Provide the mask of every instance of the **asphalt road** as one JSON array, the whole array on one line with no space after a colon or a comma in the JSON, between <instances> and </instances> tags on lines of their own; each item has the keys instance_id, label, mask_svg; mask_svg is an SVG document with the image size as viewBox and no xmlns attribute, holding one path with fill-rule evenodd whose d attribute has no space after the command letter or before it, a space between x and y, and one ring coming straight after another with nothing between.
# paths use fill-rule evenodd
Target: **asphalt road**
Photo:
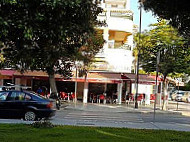
<instances>
[{"instance_id":1,"label":"asphalt road","mask_svg":"<svg viewBox=\"0 0 190 142\"><path fill-rule=\"evenodd\" d=\"M90 105L90 104L86 106L79 106L75 108L79 108L81 107L83 109L76 109L73 107L69 107L69 106L57 111L55 116L50 119L50 120L53 124L62 125L86 126L111 127L129 128L146 129L162 129L169 130L186 131L190 131L190 116L186 116L179 114L181 113L166 112L158 111L155 116L155 121L154 118L153 111L150 110L152 109L145 110L147 109L142 109L137 111L133 111L133 110L128 108L125 106L120 107L116 106L100 105ZM0 123L34 123L32 122L27 122L22 120L8 119L0 119ZM188 110L189 108L189 104L180 103L179 108L180 109L176 111L185 110L183 109ZM175 102L172 102L174 106L169 109L171 110L175 110Z\"/></svg>"}]
</instances>

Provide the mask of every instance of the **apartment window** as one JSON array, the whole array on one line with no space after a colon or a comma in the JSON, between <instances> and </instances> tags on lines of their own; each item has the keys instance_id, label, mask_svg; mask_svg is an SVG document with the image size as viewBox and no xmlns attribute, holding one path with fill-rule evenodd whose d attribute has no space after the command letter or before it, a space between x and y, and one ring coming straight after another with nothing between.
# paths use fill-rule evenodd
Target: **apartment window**
<instances>
[{"instance_id":1,"label":"apartment window","mask_svg":"<svg viewBox=\"0 0 190 142\"><path fill-rule=\"evenodd\" d=\"M106 16L106 12L103 12L98 15L100 16Z\"/></svg>"},{"instance_id":2,"label":"apartment window","mask_svg":"<svg viewBox=\"0 0 190 142\"><path fill-rule=\"evenodd\" d=\"M111 5L110 4L106 4L106 8L111 8Z\"/></svg>"},{"instance_id":3,"label":"apartment window","mask_svg":"<svg viewBox=\"0 0 190 142\"><path fill-rule=\"evenodd\" d=\"M109 40L108 43L108 48L114 48L115 41L113 40Z\"/></svg>"},{"instance_id":4,"label":"apartment window","mask_svg":"<svg viewBox=\"0 0 190 142\"><path fill-rule=\"evenodd\" d=\"M126 7L123 5L118 5L118 8L123 9Z\"/></svg>"},{"instance_id":5,"label":"apartment window","mask_svg":"<svg viewBox=\"0 0 190 142\"><path fill-rule=\"evenodd\" d=\"M119 6L116 4L111 5L112 8L117 8Z\"/></svg>"}]
</instances>

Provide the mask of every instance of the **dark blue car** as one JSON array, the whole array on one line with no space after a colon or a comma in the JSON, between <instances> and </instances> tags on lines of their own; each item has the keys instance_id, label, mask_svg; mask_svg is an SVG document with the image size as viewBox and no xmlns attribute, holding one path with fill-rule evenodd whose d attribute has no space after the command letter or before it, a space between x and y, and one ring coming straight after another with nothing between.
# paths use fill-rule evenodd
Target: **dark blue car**
<instances>
[{"instance_id":1,"label":"dark blue car","mask_svg":"<svg viewBox=\"0 0 190 142\"><path fill-rule=\"evenodd\" d=\"M39 120L43 118L49 118L55 115L55 109L53 109L53 102L37 94L30 92L22 91L11 90L7 91L0 91L0 118L22 118L27 121L32 121Z\"/></svg>"}]
</instances>

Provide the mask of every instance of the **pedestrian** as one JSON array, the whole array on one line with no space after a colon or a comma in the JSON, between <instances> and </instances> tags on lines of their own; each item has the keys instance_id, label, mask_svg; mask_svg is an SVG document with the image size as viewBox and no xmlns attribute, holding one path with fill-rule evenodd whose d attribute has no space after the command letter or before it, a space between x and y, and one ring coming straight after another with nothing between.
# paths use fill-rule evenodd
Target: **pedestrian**
<instances>
[{"instance_id":1,"label":"pedestrian","mask_svg":"<svg viewBox=\"0 0 190 142\"><path fill-rule=\"evenodd\" d=\"M48 98L48 90L46 86L42 86L42 93L41 93L44 97Z\"/></svg>"},{"instance_id":2,"label":"pedestrian","mask_svg":"<svg viewBox=\"0 0 190 142\"><path fill-rule=\"evenodd\" d=\"M40 86L37 90L37 93L40 94L42 93L42 90Z\"/></svg>"}]
</instances>

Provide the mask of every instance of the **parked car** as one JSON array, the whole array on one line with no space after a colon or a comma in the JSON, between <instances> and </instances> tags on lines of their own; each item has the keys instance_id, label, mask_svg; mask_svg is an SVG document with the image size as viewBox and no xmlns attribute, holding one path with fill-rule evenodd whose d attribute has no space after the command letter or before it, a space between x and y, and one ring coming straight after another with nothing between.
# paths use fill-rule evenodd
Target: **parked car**
<instances>
[{"instance_id":1,"label":"parked car","mask_svg":"<svg viewBox=\"0 0 190 142\"><path fill-rule=\"evenodd\" d=\"M182 95L181 101L186 102L188 102L189 104L190 100L190 91L186 91L183 96Z\"/></svg>"},{"instance_id":2,"label":"parked car","mask_svg":"<svg viewBox=\"0 0 190 142\"><path fill-rule=\"evenodd\" d=\"M171 98L171 100L174 101L175 100L176 101L177 94L179 97L180 96L183 94L184 94L185 91L180 90L176 90L172 93ZM178 95L178 94L179 94L180 95Z\"/></svg>"},{"instance_id":3,"label":"parked car","mask_svg":"<svg viewBox=\"0 0 190 142\"><path fill-rule=\"evenodd\" d=\"M11 90L12 89L16 89L12 86L0 86L0 91Z\"/></svg>"},{"instance_id":4,"label":"parked car","mask_svg":"<svg viewBox=\"0 0 190 142\"><path fill-rule=\"evenodd\" d=\"M177 92L175 100L178 101L182 101L182 96L183 96L185 92Z\"/></svg>"},{"instance_id":5,"label":"parked car","mask_svg":"<svg viewBox=\"0 0 190 142\"><path fill-rule=\"evenodd\" d=\"M53 101L47 99L32 92L20 91L14 90L11 90L7 91L0 91L0 117L3 118L22 118L27 121L33 121L38 120L44 118L48 118L54 116L56 111L53 107Z\"/></svg>"}]
</instances>

